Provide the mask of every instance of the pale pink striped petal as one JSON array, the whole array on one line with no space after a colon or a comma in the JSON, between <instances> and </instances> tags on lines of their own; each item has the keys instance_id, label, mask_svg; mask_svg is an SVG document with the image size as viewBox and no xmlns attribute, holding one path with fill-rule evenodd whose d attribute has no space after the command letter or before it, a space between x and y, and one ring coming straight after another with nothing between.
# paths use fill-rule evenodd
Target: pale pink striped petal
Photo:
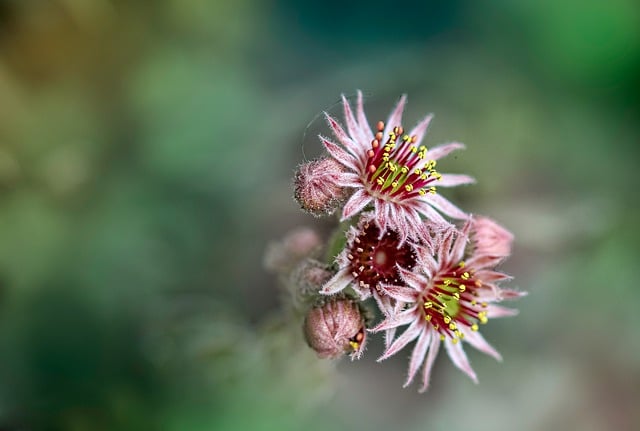
<instances>
[{"instance_id":1,"label":"pale pink striped petal","mask_svg":"<svg viewBox=\"0 0 640 431\"><path fill-rule=\"evenodd\" d=\"M336 184L343 187L357 188L361 188L363 186L360 178L358 175L346 172L340 175L336 180Z\"/></svg>"},{"instance_id":2,"label":"pale pink striped petal","mask_svg":"<svg viewBox=\"0 0 640 431\"><path fill-rule=\"evenodd\" d=\"M460 342L454 344L451 339L447 339L444 343L448 354L454 365L466 374L477 384L478 382L477 376L472 368Z\"/></svg>"},{"instance_id":3,"label":"pale pink striped petal","mask_svg":"<svg viewBox=\"0 0 640 431\"><path fill-rule=\"evenodd\" d=\"M469 216L456 206L440 195L438 194L427 194L422 198L426 201L441 212L450 217L457 219L465 219L469 217Z\"/></svg>"},{"instance_id":4,"label":"pale pink striped petal","mask_svg":"<svg viewBox=\"0 0 640 431\"><path fill-rule=\"evenodd\" d=\"M365 114L363 104L363 94L359 89L357 92L357 102L356 113L358 120L359 125L361 129L367 136L366 142L369 142L373 140L373 134Z\"/></svg>"},{"instance_id":5,"label":"pale pink striped petal","mask_svg":"<svg viewBox=\"0 0 640 431\"><path fill-rule=\"evenodd\" d=\"M347 268L341 270L332 277L323 287L320 291L321 294L326 295L331 295L336 293L342 290L348 286L353 280L353 276L349 272Z\"/></svg>"},{"instance_id":6,"label":"pale pink striped petal","mask_svg":"<svg viewBox=\"0 0 640 431\"><path fill-rule=\"evenodd\" d=\"M350 105L348 101L344 95L342 95L343 106L347 128L349 134L356 144L356 149L357 147L359 151L369 149L367 144L370 140L367 137L363 130L359 127L352 111Z\"/></svg>"},{"instance_id":7,"label":"pale pink striped petal","mask_svg":"<svg viewBox=\"0 0 640 431\"><path fill-rule=\"evenodd\" d=\"M489 304L486 310L488 318L493 318L510 317L519 314L519 310L515 309L508 308L492 304Z\"/></svg>"},{"instance_id":8,"label":"pale pink striped petal","mask_svg":"<svg viewBox=\"0 0 640 431\"><path fill-rule=\"evenodd\" d=\"M325 112L325 117L328 123L334 134L343 146L353 154L357 156L362 152L362 148L349 137L340 124L327 113Z\"/></svg>"},{"instance_id":9,"label":"pale pink striped petal","mask_svg":"<svg viewBox=\"0 0 640 431\"><path fill-rule=\"evenodd\" d=\"M347 202L344 207L342 216L341 221L348 219L362 210L370 203L372 199L371 196L362 189L358 189Z\"/></svg>"},{"instance_id":10,"label":"pale pink striped petal","mask_svg":"<svg viewBox=\"0 0 640 431\"><path fill-rule=\"evenodd\" d=\"M319 137L325 148L332 157L341 164L353 171L358 172L359 170L356 165L357 161L356 158L345 151L336 144L332 142L321 136Z\"/></svg>"},{"instance_id":11,"label":"pale pink striped petal","mask_svg":"<svg viewBox=\"0 0 640 431\"><path fill-rule=\"evenodd\" d=\"M467 223L457 236L454 242L450 252L448 261L455 264L459 263L462 259L464 255L465 248L468 241L468 227L469 223Z\"/></svg>"},{"instance_id":12,"label":"pale pink striped petal","mask_svg":"<svg viewBox=\"0 0 640 431\"><path fill-rule=\"evenodd\" d=\"M380 358L377 359L378 362L382 361L392 356L406 346L410 342L416 338L420 333L424 326L421 320L416 319L391 345L383 354Z\"/></svg>"},{"instance_id":13,"label":"pale pink striped petal","mask_svg":"<svg viewBox=\"0 0 640 431\"><path fill-rule=\"evenodd\" d=\"M381 199L375 199L375 218L378 226L380 230L380 240L386 232L389 222L389 218L388 214L389 208L389 203Z\"/></svg>"},{"instance_id":14,"label":"pale pink striped petal","mask_svg":"<svg viewBox=\"0 0 640 431\"><path fill-rule=\"evenodd\" d=\"M440 344L440 340L438 334L434 331L430 331L432 335L429 350L426 361L423 371L422 382L423 382L419 392L425 392L429 387L431 371L436 358L439 351Z\"/></svg>"},{"instance_id":15,"label":"pale pink striped petal","mask_svg":"<svg viewBox=\"0 0 640 431\"><path fill-rule=\"evenodd\" d=\"M433 117L433 114L429 114L419 123L413 128L409 134L409 136L416 136L415 146L420 144L431 121Z\"/></svg>"},{"instance_id":16,"label":"pale pink striped petal","mask_svg":"<svg viewBox=\"0 0 640 431\"><path fill-rule=\"evenodd\" d=\"M460 329L464 336L464 341L468 342L471 345L476 349L496 359L497 361L502 362L502 357L498 351L489 344L479 332L470 330L467 326L461 326Z\"/></svg>"},{"instance_id":17,"label":"pale pink striped petal","mask_svg":"<svg viewBox=\"0 0 640 431\"><path fill-rule=\"evenodd\" d=\"M455 142L456 143L451 143L438 146L431 149L427 152L427 159L438 160L443 157L444 157L453 151L456 150L465 148L464 144Z\"/></svg>"},{"instance_id":18,"label":"pale pink striped petal","mask_svg":"<svg viewBox=\"0 0 640 431\"><path fill-rule=\"evenodd\" d=\"M421 292L428 283L428 280L412 271L398 266L398 270L401 277L408 285L414 291L413 295L416 292Z\"/></svg>"},{"instance_id":19,"label":"pale pink striped petal","mask_svg":"<svg viewBox=\"0 0 640 431\"><path fill-rule=\"evenodd\" d=\"M513 278L506 274L500 272L489 270L481 270L476 272L476 277L484 282L494 282L504 280L510 280Z\"/></svg>"},{"instance_id":20,"label":"pale pink striped petal","mask_svg":"<svg viewBox=\"0 0 640 431\"><path fill-rule=\"evenodd\" d=\"M421 200L417 200L415 204L414 204L419 212L428 219L436 223L445 224L450 224L438 212L431 207L427 201Z\"/></svg>"},{"instance_id":21,"label":"pale pink striped petal","mask_svg":"<svg viewBox=\"0 0 640 431\"><path fill-rule=\"evenodd\" d=\"M455 186L468 184L472 184L476 182L474 178L470 176L461 174L441 174L441 178L434 183L438 187L451 187Z\"/></svg>"},{"instance_id":22,"label":"pale pink striped petal","mask_svg":"<svg viewBox=\"0 0 640 431\"><path fill-rule=\"evenodd\" d=\"M379 287L383 292L391 297L397 301L408 303L415 302L416 298L416 291L412 288L401 286L389 285L381 284Z\"/></svg>"},{"instance_id":23,"label":"pale pink striped petal","mask_svg":"<svg viewBox=\"0 0 640 431\"><path fill-rule=\"evenodd\" d=\"M394 109L389 116L385 124L384 135L383 140L385 140L393 130L395 126L396 127L401 126L402 116L403 110L406 103L407 96L403 94Z\"/></svg>"},{"instance_id":24,"label":"pale pink striped petal","mask_svg":"<svg viewBox=\"0 0 640 431\"><path fill-rule=\"evenodd\" d=\"M500 289L500 299L506 300L515 299L529 295L528 294L528 292L522 291L518 291L510 289Z\"/></svg>"},{"instance_id":25,"label":"pale pink striped petal","mask_svg":"<svg viewBox=\"0 0 640 431\"><path fill-rule=\"evenodd\" d=\"M431 331L428 331L426 327L423 327L412 353L409 364L408 375L403 387L407 387L413 380L420 367L423 363L432 335Z\"/></svg>"},{"instance_id":26,"label":"pale pink striped petal","mask_svg":"<svg viewBox=\"0 0 640 431\"><path fill-rule=\"evenodd\" d=\"M375 333L393 328L397 328L408 324L415 320L416 320L416 307L412 307L393 316L388 317L376 326L370 330L370 331Z\"/></svg>"}]
</instances>

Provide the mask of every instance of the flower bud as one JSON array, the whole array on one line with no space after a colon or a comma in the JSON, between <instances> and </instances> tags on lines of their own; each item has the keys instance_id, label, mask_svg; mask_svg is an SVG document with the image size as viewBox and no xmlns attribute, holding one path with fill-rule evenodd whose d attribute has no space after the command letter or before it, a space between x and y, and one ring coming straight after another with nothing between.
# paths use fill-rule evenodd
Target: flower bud
<instances>
[{"instance_id":1,"label":"flower bud","mask_svg":"<svg viewBox=\"0 0 640 431\"><path fill-rule=\"evenodd\" d=\"M325 215L331 215L346 198L348 190L338 184L339 177L343 175L345 168L338 162L331 158L323 158L309 162L299 166L294 178L294 197L300 205L302 209L317 217Z\"/></svg>"},{"instance_id":2,"label":"flower bud","mask_svg":"<svg viewBox=\"0 0 640 431\"><path fill-rule=\"evenodd\" d=\"M352 359L359 359L364 349L366 341L366 332L364 320L359 307L355 301L342 297L332 297L315 307L310 309L304 321L304 333L308 344L317 353L320 358L337 358L345 354L350 354Z\"/></svg>"},{"instance_id":3,"label":"flower bud","mask_svg":"<svg viewBox=\"0 0 640 431\"><path fill-rule=\"evenodd\" d=\"M300 307L308 306L316 301L320 296L319 291L323 286L334 274L329 270L328 266L314 259L304 259L292 272L290 278L290 282L294 303Z\"/></svg>"},{"instance_id":4,"label":"flower bud","mask_svg":"<svg viewBox=\"0 0 640 431\"><path fill-rule=\"evenodd\" d=\"M511 245L514 237L511 233L491 219L484 217L478 217L473 219L472 230L472 240L476 255L482 256L499 257L508 257L511 253Z\"/></svg>"}]
</instances>

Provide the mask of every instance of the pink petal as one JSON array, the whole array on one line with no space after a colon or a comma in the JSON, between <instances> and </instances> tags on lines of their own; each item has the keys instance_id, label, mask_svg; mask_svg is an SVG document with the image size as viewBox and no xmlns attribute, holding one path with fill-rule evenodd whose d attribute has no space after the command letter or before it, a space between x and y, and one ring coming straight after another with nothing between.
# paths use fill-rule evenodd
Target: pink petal
<instances>
[{"instance_id":1,"label":"pink petal","mask_svg":"<svg viewBox=\"0 0 640 431\"><path fill-rule=\"evenodd\" d=\"M371 196L362 189L359 189L354 193L344 206L341 221L348 219L359 212L367 206L372 200Z\"/></svg>"},{"instance_id":2,"label":"pink petal","mask_svg":"<svg viewBox=\"0 0 640 431\"><path fill-rule=\"evenodd\" d=\"M381 290L389 296L398 301L406 303L412 303L416 301L416 291L408 287L401 286L387 285L380 285Z\"/></svg>"},{"instance_id":3,"label":"pink petal","mask_svg":"<svg viewBox=\"0 0 640 431\"><path fill-rule=\"evenodd\" d=\"M319 135L321 141L328 152L334 159L346 167L355 172L359 172L359 168L356 166L357 161L354 156L351 155L342 149L334 143Z\"/></svg>"},{"instance_id":4,"label":"pink petal","mask_svg":"<svg viewBox=\"0 0 640 431\"><path fill-rule=\"evenodd\" d=\"M359 89L357 92L357 102L356 113L358 120L359 125L361 130L367 135L367 142L373 141L373 134L367 119L364 112L363 101L363 94Z\"/></svg>"},{"instance_id":5,"label":"pink petal","mask_svg":"<svg viewBox=\"0 0 640 431\"><path fill-rule=\"evenodd\" d=\"M433 333L425 328L424 327L419 336L411 356L409 366L408 375L403 387L407 387L413 380L416 373L424 361L425 356Z\"/></svg>"},{"instance_id":6,"label":"pink petal","mask_svg":"<svg viewBox=\"0 0 640 431\"><path fill-rule=\"evenodd\" d=\"M515 309L508 308L492 304L489 304L486 310L487 312L487 318L491 318L510 317L519 314L519 310Z\"/></svg>"},{"instance_id":7,"label":"pink petal","mask_svg":"<svg viewBox=\"0 0 640 431\"><path fill-rule=\"evenodd\" d=\"M362 188L362 182L359 176L351 173L345 172L340 175L336 180L336 184L343 187L358 188Z\"/></svg>"},{"instance_id":8,"label":"pink petal","mask_svg":"<svg viewBox=\"0 0 640 431\"><path fill-rule=\"evenodd\" d=\"M376 333L381 331L406 325L416 320L415 312L417 307L413 307L396 314L388 317L376 326L369 331Z\"/></svg>"},{"instance_id":9,"label":"pink petal","mask_svg":"<svg viewBox=\"0 0 640 431\"><path fill-rule=\"evenodd\" d=\"M476 375L469 362L460 342L454 343L449 339L447 339L444 344L448 354L454 365L466 374L477 384L478 380Z\"/></svg>"},{"instance_id":10,"label":"pink petal","mask_svg":"<svg viewBox=\"0 0 640 431\"><path fill-rule=\"evenodd\" d=\"M528 294L528 292L512 290L513 289L500 289L500 298L504 300L515 299L529 295Z\"/></svg>"},{"instance_id":11,"label":"pink petal","mask_svg":"<svg viewBox=\"0 0 640 431\"><path fill-rule=\"evenodd\" d=\"M389 221L388 213L389 209L389 203L383 200L379 199L375 199L375 219L380 231L379 240L386 232Z\"/></svg>"},{"instance_id":12,"label":"pink petal","mask_svg":"<svg viewBox=\"0 0 640 431\"><path fill-rule=\"evenodd\" d=\"M438 334L434 331L430 331L432 335L430 344L429 351L423 371L423 375L422 379L423 383L421 388L420 388L419 392L425 392L429 387L431 371L435 360L439 351L440 344L440 340Z\"/></svg>"},{"instance_id":13,"label":"pink petal","mask_svg":"<svg viewBox=\"0 0 640 431\"><path fill-rule=\"evenodd\" d=\"M369 140L363 130L359 127L352 111L349 103L344 95L342 95L342 99L344 112L348 131L350 136L355 140L356 144L356 148L361 149L368 149L368 145Z\"/></svg>"},{"instance_id":14,"label":"pink petal","mask_svg":"<svg viewBox=\"0 0 640 431\"><path fill-rule=\"evenodd\" d=\"M504 280L508 280L512 279L512 277L503 273L495 271L487 270L481 270L476 272L476 277L484 282L494 282Z\"/></svg>"},{"instance_id":15,"label":"pink petal","mask_svg":"<svg viewBox=\"0 0 640 431\"><path fill-rule=\"evenodd\" d=\"M479 332L471 330L464 326L461 326L460 330L464 335L464 340L470 344L476 349L494 358L501 363L502 358L499 352L494 349L484 338Z\"/></svg>"},{"instance_id":16,"label":"pink petal","mask_svg":"<svg viewBox=\"0 0 640 431\"><path fill-rule=\"evenodd\" d=\"M468 184L472 184L476 182L474 178L470 176L461 174L441 174L441 178L434 183L437 187L451 187L455 186Z\"/></svg>"},{"instance_id":17,"label":"pink petal","mask_svg":"<svg viewBox=\"0 0 640 431\"><path fill-rule=\"evenodd\" d=\"M327 113L325 112L324 114L327 121L334 134L341 144L347 148L351 152L355 155L359 155L362 149L358 144L353 141L346 133L340 124Z\"/></svg>"},{"instance_id":18,"label":"pink petal","mask_svg":"<svg viewBox=\"0 0 640 431\"><path fill-rule=\"evenodd\" d=\"M385 140L393 130L396 126L401 126L402 116L403 110L406 103L407 96L403 94L392 112L389 116L385 124L385 128L383 134L383 140Z\"/></svg>"},{"instance_id":19,"label":"pink petal","mask_svg":"<svg viewBox=\"0 0 640 431\"><path fill-rule=\"evenodd\" d=\"M449 263L457 263L462 260L467 242L468 242L468 235L467 237L468 230L465 226L462 231L460 231L455 240L451 249L448 259Z\"/></svg>"},{"instance_id":20,"label":"pink petal","mask_svg":"<svg viewBox=\"0 0 640 431\"><path fill-rule=\"evenodd\" d=\"M349 273L348 269L342 269L331 278L323 287L320 291L321 294L327 295L331 295L336 293L342 290L346 287L353 282L353 276Z\"/></svg>"},{"instance_id":21,"label":"pink petal","mask_svg":"<svg viewBox=\"0 0 640 431\"><path fill-rule=\"evenodd\" d=\"M427 219L436 223L449 224L447 221L424 200L417 200L415 204L414 204L420 213L426 217ZM434 194L430 196L435 196Z\"/></svg>"},{"instance_id":22,"label":"pink petal","mask_svg":"<svg viewBox=\"0 0 640 431\"><path fill-rule=\"evenodd\" d=\"M403 348L410 342L416 338L424 328L422 321L416 318L412 324L399 336L383 354L380 358L377 359L378 362L382 361L388 358L396 353Z\"/></svg>"},{"instance_id":23,"label":"pink petal","mask_svg":"<svg viewBox=\"0 0 640 431\"><path fill-rule=\"evenodd\" d=\"M456 206L440 195L438 194L426 194L423 199L441 212L450 217L457 219L467 219L469 216Z\"/></svg>"},{"instance_id":24,"label":"pink petal","mask_svg":"<svg viewBox=\"0 0 640 431\"><path fill-rule=\"evenodd\" d=\"M435 147L431 149L427 152L427 159L438 160L443 157L444 157L453 151L459 149L463 149L465 148L464 144L460 143L449 143L451 144L446 144Z\"/></svg>"},{"instance_id":25,"label":"pink petal","mask_svg":"<svg viewBox=\"0 0 640 431\"><path fill-rule=\"evenodd\" d=\"M431 121L433 117L433 113L428 115L422 121L415 126L409 134L409 136L416 136L415 146L420 144Z\"/></svg>"},{"instance_id":26,"label":"pink petal","mask_svg":"<svg viewBox=\"0 0 640 431\"><path fill-rule=\"evenodd\" d=\"M421 292L425 285L429 282L425 278L411 271L404 268L398 266L397 267L401 277L413 290L414 300L416 291ZM408 302L413 302L411 301L405 301Z\"/></svg>"}]
</instances>

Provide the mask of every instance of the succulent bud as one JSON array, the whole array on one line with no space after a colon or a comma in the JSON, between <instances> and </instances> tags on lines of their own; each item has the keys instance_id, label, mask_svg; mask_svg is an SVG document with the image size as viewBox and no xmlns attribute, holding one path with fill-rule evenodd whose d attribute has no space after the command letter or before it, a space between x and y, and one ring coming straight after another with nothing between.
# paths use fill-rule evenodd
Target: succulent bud
<instances>
[{"instance_id":1,"label":"succulent bud","mask_svg":"<svg viewBox=\"0 0 640 431\"><path fill-rule=\"evenodd\" d=\"M340 204L344 201L347 196L348 190L338 184L339 177L343 175L345 168L338 162L331 158L322 158L317 160L309 162L299 166L294 178L294 197L300 205L302 209L317 217L325 215L329 215L333 214Z\"/></svg>"},{"instance_id":2,"label":"succulent bud","mask_svg":"<svg viewBox=\"0 0 640 431\"><path fill-rule=\"evenodd\" d=\"M304 307L308 308L310 304L316 302L320 296L319 291L323 286L333 275L328 266L314 259L305 259L293 270L289 279L292 292L292 296L296 305L300 308Z\"/></svg>"},{"instance_id":3,"label":"succulent bud","mask_svg":"<svg viewBox=\"0 0 640 431\"><path fill-rule=\"evenodd\" d=\"M514 237L511 233L491 219L484 217L477 217L473 219L472 230L472 238L473 246L477 255L496 257L508 257L511 253L511 245Z\"/></svg>"},{"instance_id":4,"label":"succulent bud","mask_svg":"<svg viewBox=\"0 0 640 431\"><path fill-rule=\"evenodd\" d=\"M366 332L364 320L360 308L356 302L344 297L332 297L315 307L310 309L304 321L304 333L309 346L317 353L320 358L337 358L345 354L350 354L352 359L359 359L364 349L366 341Z\"/></svg>"}]
</instances>

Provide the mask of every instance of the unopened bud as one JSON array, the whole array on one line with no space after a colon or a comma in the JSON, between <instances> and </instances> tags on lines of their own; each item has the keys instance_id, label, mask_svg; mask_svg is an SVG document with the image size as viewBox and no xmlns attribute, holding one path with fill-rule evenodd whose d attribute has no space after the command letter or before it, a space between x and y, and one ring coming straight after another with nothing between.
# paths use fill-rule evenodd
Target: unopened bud
<instances>
[{"instance_id":1,"label":"unopened bud","mask_svg":"<svg viewBox=\"0 0 640 431\"><path fill-rule=\"evenodd\" d=\"M476 255L495 257L508 257L511 253L511 245L514 237L511 233L491 219L484 217L478 217L473 219L472 230L472 240Z\"/></svg>"},{"instance_id":2,"label":"unopened bud","mask_svg":"<svg viewBox=\"0 0 640 431\"><path fill-rule=\"evenodd\" d=\"M329 158L322 158L317 160L309 162L299 166L294 178L294 197L300 205L302 209L316 216L331 215L345 199L349 190L337 184L339 179L343 175L345 168L339 163L333 159Z\"/></svg>"},{"instance_id":3,"label":"unopened bud","mask_svg":"<svg viewBox=\"0 0 640 431\"><path fill-rule=\"evenodd\" d=\"M322 296L318 293L324 285L334 274L329 270L327 265L314 259L304 259L293 271L290 277L290 283L294 301L296 305L303 307L306 303L307 307Z\"/></svg>"},{"instance_id":4,"label":"unopened bud","mask_svg":"<svg viewBox=\"0 0 640 431\"><path fill-rule=\"evenodd\" d=\"M321 304L309 310L304 322L304 333L309 346L317 353L320 358L337 358L345 354L350 354L352 359L359 359L364 349L366 341L366 332L364 320L358 304L354 301L344 297L332 297L327 299Z\"/></svg>"}]
</instances>

